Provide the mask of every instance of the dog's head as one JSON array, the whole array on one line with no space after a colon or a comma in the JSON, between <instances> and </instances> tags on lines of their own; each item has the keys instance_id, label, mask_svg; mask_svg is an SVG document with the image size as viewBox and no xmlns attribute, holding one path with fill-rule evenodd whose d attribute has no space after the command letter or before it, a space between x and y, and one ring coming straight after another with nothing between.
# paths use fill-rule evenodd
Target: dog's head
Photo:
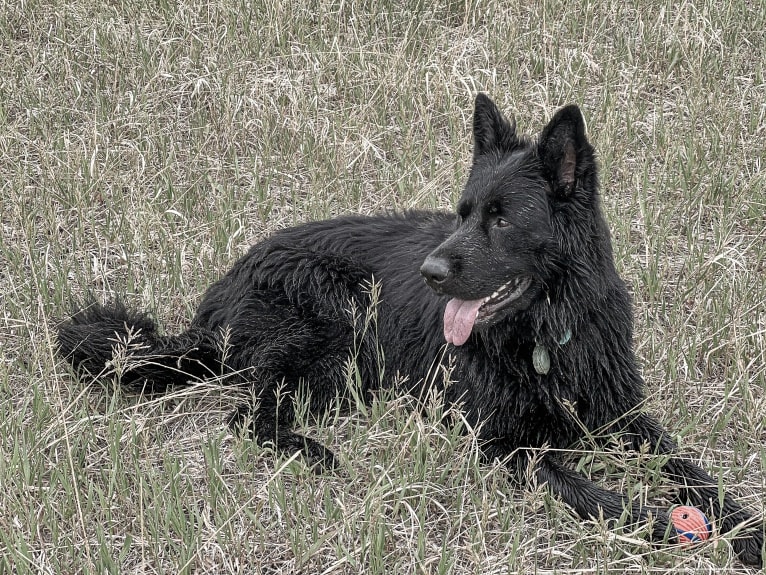
<instances>
[{"instance_id":1,"label":"dog's head","mask_svg":"<svg viewBox=\"0 0 766 575\"><path fill-rule=\"evenodd\" d=\"M528 308L536 300L545 296L546 287L578 261L578 243L595 241L587 235L604 235L598 205L596 168L593 149L586 139L584 120L579 109L572 104L558 111L535 140L517 135L514 122L507 119L487 96L479 94L476 99L474 117L474 157L469 177L458 204L456 231L426 258L421 268L425 280L434 290L452 297L445 311L445 338L454 345L463 345L474 329L485 328Z\"/></svg>"}]
</instances>

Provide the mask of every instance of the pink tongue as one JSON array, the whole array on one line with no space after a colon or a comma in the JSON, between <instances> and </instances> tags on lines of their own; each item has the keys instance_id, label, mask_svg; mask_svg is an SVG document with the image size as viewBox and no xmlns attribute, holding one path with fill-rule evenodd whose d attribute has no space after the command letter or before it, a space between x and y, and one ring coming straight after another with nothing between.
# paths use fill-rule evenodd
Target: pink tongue
<instances>
[{"instance_id":1,"label":"pink tongue","mask_svg":"<svg viewBox=\"0 0 766 575\"><path fill-rule=\"evenodd\" d=\"M476 317L479 308L484 300L463 301L456 298L449 301L445 309L444 318L444 334L446 341L456 346L460 346L464 344L470 336Z\"/></svg>"}]
</instances>

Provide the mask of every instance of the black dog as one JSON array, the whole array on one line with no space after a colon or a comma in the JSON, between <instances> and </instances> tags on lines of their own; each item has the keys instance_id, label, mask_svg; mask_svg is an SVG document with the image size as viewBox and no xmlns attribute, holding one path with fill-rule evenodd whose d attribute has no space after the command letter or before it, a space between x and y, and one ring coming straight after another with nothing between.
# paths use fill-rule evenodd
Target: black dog
<instances>
[{"instance_id":1,"label":"black dog","mask_svg":"<svg viewBox=\"0 0 766 575\"><path fill-rule=\"evenodd\" d=\"M597 167L578 107L561 108L535 141L521 136L487 96L479 95L475 103L473 165L455 216L436 212L339 218L286 229L258 244L207 292L189 329L178 336L160 337L147 315L131 312L119 304L87 306L59 327L60 352L76 367L97 375L103 372L117 342L132 339L133 368L121 375L121 382L147 387L155 392L224 371L255 389L258 406L242 406L231 420L236 427L248 425L256 441L333 466L333 454L320 444L293 431L293 395L306 388L311 411L318 414L348 397L349 380L360 381L363 395L394 384L417 396L432 386L441 388L448 403L459 405L481 440L487 458L505 458L517 468L528 447L567 448L588 430L621 434L634 449L646 444L657 453L670 455L663 470L682 484L682 498L713 516L722 532L741 527L743 535L732 542L744 563L762 564L763 532L731 497L720 498L715 481L691 461L672 455L677 447L655 419L640 411L645 391L632 348L632 309L627 289L614 268L609 232L599 206ZM598 487L547 452L537 461L536 476L583 517L619 518L626 509L635 521L654 517L652 536L661 539L671 531L666 511L639 506L620 494ZM446 385L438 366L450 363L452 384Z\"/></svg>"}]
</instances>

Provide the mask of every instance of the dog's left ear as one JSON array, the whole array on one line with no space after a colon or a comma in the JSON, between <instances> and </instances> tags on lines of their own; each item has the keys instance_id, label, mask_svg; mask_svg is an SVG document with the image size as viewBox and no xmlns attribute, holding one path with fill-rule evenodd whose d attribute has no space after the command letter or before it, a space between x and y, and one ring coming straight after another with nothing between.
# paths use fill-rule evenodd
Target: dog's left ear
<instances>
[{"instance_id":1,"label":"dog's left ear","mask_svg":"<svg viewBox=\"0 0 766 575\"><path fill-rule=\"evenodd\" d=\"M486 94L480 93L476 95L473 121L474 141L474 162L481 156L493 150L500 152L510 152L517 147L518 143L515 120L509 119L500 111L492 100Z\"/></svg>"},{"instance_id":2,"label":"dog's left ear","mask_svg":"<svg viewBox=\"0 0 766 575\"><path fill-rule=\"evenodd\" d=\"M554 194L560 197L565 197L569 195L576 189L578 182L584 177L592 173L595 164L593 149L587 140L585 133L585 123L580 109L575 105L568 105L557 112L541 133L538 143L538 153L542 162L545 176L551 184Z\"/></svg>"}]
</instances>

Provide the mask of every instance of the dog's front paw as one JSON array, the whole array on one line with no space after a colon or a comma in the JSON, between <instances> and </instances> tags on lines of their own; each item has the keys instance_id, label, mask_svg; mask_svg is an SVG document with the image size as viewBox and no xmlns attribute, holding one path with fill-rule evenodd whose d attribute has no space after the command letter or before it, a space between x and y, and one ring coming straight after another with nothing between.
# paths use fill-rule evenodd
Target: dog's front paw
<instances>
[{"instance_id":1,"label":"dog's front paw","mask_svg":"<svg viewBox=\"0 0 766 575\"><path fill-rule=\"evenodd\" d=\"M754 533L749 533L745 535L738 536L732 540L732 546L739 558L744 564L759 567L763 567L763 553L764 535L762 530Z\"/></svg>"}]
</instances>

